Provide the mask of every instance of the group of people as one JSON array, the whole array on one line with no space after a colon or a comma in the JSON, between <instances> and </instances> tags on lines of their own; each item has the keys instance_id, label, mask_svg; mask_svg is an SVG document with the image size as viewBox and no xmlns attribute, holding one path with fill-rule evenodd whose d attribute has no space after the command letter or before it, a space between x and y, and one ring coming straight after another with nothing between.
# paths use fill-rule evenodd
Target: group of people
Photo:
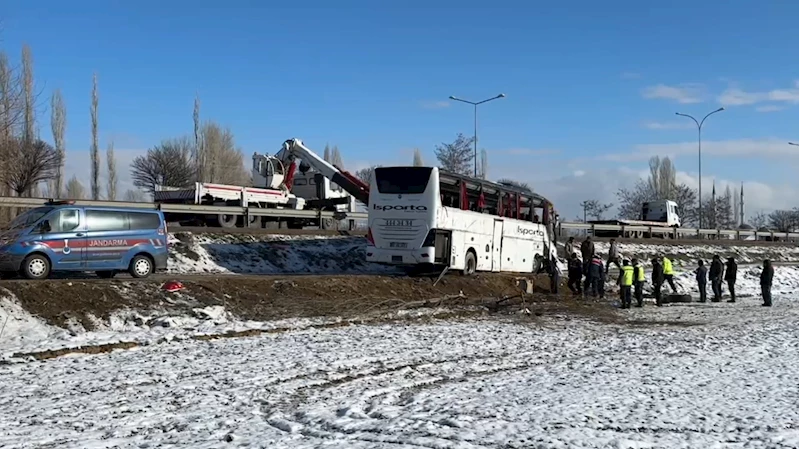
<instances>
[{"instance_id":1,"label":"group of people","mask_svg":"<svg viewBox=\"0 0 799 449\"><path fill-rule=\"evenodd\" d=\"M568 262L568 287L574 294L583 296L589 294L596 298L605 299L605 287L611 263L619 269L619 275L616 281L620 291L621 308L630 308L634 297L637 307L643 307L643 287L646 282L644 267L637 258L622 259L618 244L615 239L611 239L607 258L604 263L600 255L596 253L595 246L589 235L580 245L579 250L581 257L579 259L574 237L570 237L564 246ZM737 264L733 258L729 258L725 266L718 255L714 255L709 271L701 259L698 264L699 266L695 272L700 294L700 302L707 302L707 283L709 277L713 294L712 302L721 302L723 293L723 283L726 282L730 295L729 303L735 303L735 285L737 277ZM651 279L656 306L662 306L662 286L668 284L673 294L678 292L674 279L674 270L672 262L669 258L662 254L651 259L652 268ZM760 280L764 306L772 306L771 291L773 268L769 260L764 260Z\"/></svg>"},{"instance_id":2,"label":"group of people","mask_svg":"<svg viewBox=\"0 0 799 449\"><path fill-rule=\"evenodd\" d=\"M714 254L709 270L702 259L698 261L698 267L695 271L695 275L698 287L700 298L699 302L707 302L707 284L709 279L711 284L711 288L713 295L711 302L720 302L722 299L724 282L726 282L729 291L730 299L726 302L731 303L736 303L735 286L737 278L737 264L733 257L728 258L726 264L722 263L720 256ZM773 279L774 271L770 260L766 259L763 263L760 279L761 292L763 301L763 306L772 307L772 302L771 290Z\"/></svg>"}]
</instances>

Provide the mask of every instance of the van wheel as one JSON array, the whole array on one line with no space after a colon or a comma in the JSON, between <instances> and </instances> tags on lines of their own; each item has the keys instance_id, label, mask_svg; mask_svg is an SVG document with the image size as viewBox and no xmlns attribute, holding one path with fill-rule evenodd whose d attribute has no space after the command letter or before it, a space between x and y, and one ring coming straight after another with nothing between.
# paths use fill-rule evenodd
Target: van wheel
<instances>
[{"instance_id":1,"label":"van wheel","mask_svg":"<svg viewBox=\"0 0 799 449\"><path fill-rule=\"evenodd\" d=\"M111 270L108 270L104 271L98 271L96 272L97 276L104 279L108 279L113 278L116 274L116 272Z\"/></svg>"},{"instance_id":2,"label":"van wheel","mask_svg":"<svg viewBox=\"0 0 799 449\"><path fill-rule=\"evenodd\" d=\"M51 268L49 260L44 256L40 254L34 254L25 258L22 264L21 273L26 279L45 279L49 276Z\"/></svg>"},{"instance_id":3,"label":"van wheel","mask_svg":"<svg viewBox=\"0 0 799 449\"><path fill-rule=\"evenodd\" d=\"M465 276L469 276L473 275L476 271L476 257L474 251L468 251L466 255L465 260L464 268L461 273Z\"/></svg>"},{"instance_id":4,"label":"van wheel","mask_svg":"<svg viewBox=\"0 0 799 449\"><path fill-rule=\"evenodd\" d=\"M131 262L128 270L130 275L135 278L145 278L152 274L153 270L153 264L152 260L148 257L144 255L138 255L133 258Z\"/></svg>"}]
</instances>

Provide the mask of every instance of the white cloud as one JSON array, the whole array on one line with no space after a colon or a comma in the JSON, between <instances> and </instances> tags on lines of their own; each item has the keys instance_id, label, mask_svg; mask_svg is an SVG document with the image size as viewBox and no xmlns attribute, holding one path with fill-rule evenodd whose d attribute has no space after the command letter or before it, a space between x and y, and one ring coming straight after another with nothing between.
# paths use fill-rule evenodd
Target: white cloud
<instances>
[{"instance_id":1,"label":"white cloud","mask_svg":"<svg viewBox=\"0 0 799 449\"><path fill-rule=\"evenodd\" d=\"M704 87L699 84L687 83L674 86L670 86L661 84L645 88L642 93L643 97L647 99L662 99L674 101L678 103L685 104L699 103L703 101L704 95Z\"/></svg>"},{"instance_id":2,"label":"white cloud","mask_svg":"<svg viewBox=\"0 0 799 449\"><path fill-rule=\"evenodd\" d=\"M655 130L669 130L688 129L695 128L695 124L692 122L682 121L678 122L650 122L644 123L644 127L648 129Z\"/></svg>"},{"instance_id":3,"label":"white cloud","mask_svg":"<svg viewBox=\"0 0 799 449\"><path fill-rule=\"evenodd\" d=\"M765 106L760 106L756 107L756 111L759 112L774 112L782 110L786 109L785 108L781 106L773 105L763 105Z\"/></svg>"},{"instance_id":4,"label":"white cloud","mask_svg":"<svg viewBox=\"0 0 799 449\"><path fill-rule=\"evenodd\" d=\"M422 102L421 106L426 109L441 109L450 107L451 103L448 101L429 101L425 102Z\"/></svg>"},{"instance_id":5,"label":"white cloud","mask_svg":"<svg viewBox=\"0 0 799 449\"><path fill-rule=\"evenodd\" d=\"M732 87L725 90L718 98L718 102L725 106L732 106L751 105L768 101L795 104L799 103L799 81L795 81L792 87L765 91L746 91L737 87ZM761 110L760 112L765 112L778 110L773 108Z\"/></svg>"},{"instance_id":6,"label":"white cloud","mask_svg":"<svg viewBox=\"0 0 799 449\"><path fill-rule=\"evenodd\" d=\"M799 152L787 144L787 139L771 138L767 139L744 139L720 141L710 141L702 139L702 155L711 155L744 158L749 157L795 158L799 157ZM646 144L636 145L631 152L602 155L598 159L620 162L640 161L647 160L652 156L667 156L674 157L689 154L697 154L699 143L695 140L676 143L658 144Z\"/></svg>"}]
</instances>

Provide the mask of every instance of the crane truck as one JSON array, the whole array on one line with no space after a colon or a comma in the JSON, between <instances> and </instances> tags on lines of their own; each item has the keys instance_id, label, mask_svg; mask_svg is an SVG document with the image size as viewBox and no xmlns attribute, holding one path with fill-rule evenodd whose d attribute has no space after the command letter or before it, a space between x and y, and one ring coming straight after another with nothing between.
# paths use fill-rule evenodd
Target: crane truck
<instances>
[{"instance_id":1,"label":"crane truck","mask_svg":"<svg viewBox=\"0 0 799 449\"><path fill-rule=\"evenodd\" d=\"M168 221L177 221L183 224L198 224L213 227L281 228L300 229L305 226L319 226L326 229L334 228L336 220L346 219L347 212L356 212L356 201L368 204L368 186L349 173L327 162L305 146L301 139L287 139L275 155L254 153L252 160L252 179L254 186L243 186L196 182L193 186L185 187L155 186L154 199L155 203L185 204L302 210L319 210L336 212L335 218L322 219L321 224L318 218L285 218L262 216L249 216L218 214L188 216L184 214L166 217ZM355 224L350 219L350 229Z\"/></svg>"}]
</instances>

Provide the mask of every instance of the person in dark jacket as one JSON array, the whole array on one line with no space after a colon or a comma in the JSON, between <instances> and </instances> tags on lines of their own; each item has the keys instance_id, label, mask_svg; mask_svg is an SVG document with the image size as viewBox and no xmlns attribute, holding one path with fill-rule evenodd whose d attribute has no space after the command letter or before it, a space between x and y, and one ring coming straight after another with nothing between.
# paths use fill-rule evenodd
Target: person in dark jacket
<instances>
[{"instance_id":1,"label":"person in dark jacket","mask_svg":"<svg viewBox=\"0 0 799 449\"><path fill-rule=\"evenodd\" d=\"M705 265L703 260L698 260L698 267L695 271L697 284L698 286L700 297L699 302L705 303L707 300L707 292L706 290L708 278L708 270Z\"/></svg>"},{"instance_id":2,"label":"person in dark jacket","mask_svg":"<svg viewBox=\"0 0 799 449\"><path fill-rule=\"evenodd\" d=\"M618 244L615 239L611 239L608 254L608 256L605 268L605 272L607 275L611 263L615 264L618 270L622 269L620 262L621 261L619 251Z\"/></svg>"},{"instance_id":3,"label":"person in dark jacket","mask_svg":"<svg viewBox=\"0 0 799 449\"><path fill-rule=\"evenodd\" d=\"M652 272L651 276L653 287L653 294L655 298L657 306L662 306L661 288L664 281L664 276L663 269L662 265L657 257L654 257L651 262L652 262Z\"/></svg>"},{"instance_id":4,"label":"person in dark jacket","mask_svg":"<svg viewBox=\"0 0 799 449\"><path fill-rule=\"evenodd\" d=\"M714 255L709 272L709 277L713 293L713 297L712 302L720 302L722 295L723 265L720 259L719 255Z\"/></svg>"},{"instance_id":5,"label":"person in dark jacket","mask_svg":"<svg viewBox=\"0 0 799 449\"><path fill-rule=\"evenodd\" d=\"M558 266L557 260L554 255L550 259L542 258L544 256L536 255L541 261L537 274L545 272L550 276L550 293L556 295L558 294L559 281L560 275L560 270Z\"/></svg>"},{"instance_id":6,"label":"person in dark jacket","mask_svg":"<svg viewBox=\"0 0 799 449\"><path fill-rule=\"evenodd\" d=\"M568 261L571 261L572 255L575 254L575 248L574 237L569 237L568 241L566 242L564 246L565 256Z\"/></svg>"},{"instance_id":7,"label":"person in dark jacket","mask_svg":"<svg viewBox=\"0 0 799 449\"><path fill-rule=\"evenodd\" d=\"M581 243L580 250L582 258L583 264L583 272L586 277L586 286L589 283L587 278L588 270L590 264L595 253L595 246L592 241L590 236L587 236L585 240Z\"/></svg>"},{"instance_id":8,"label":"person in dark jacket","mask_svg":"<svg viewBox=\"0 0 799 449\"><path fill-rule=\"evenodd\" d=\"M591 293L593 297L599 296L600 299L604 299L605 293L604 287L605 277L603 262L599 255L594 255L589 265L589 271L587 279L590 279L590 283Z\"/></svg>"},{"instance_id":9,"label":"person in dark jacket","mask_svg":"<svg viewBox=\"0 0 799 449\"><path fill-rule=\"evenodd\" d=\"M761 305L765 306L770 307L772 306L772 301L771 290L774 272L772 265L770 260L766 259L763 263L763 268L760 277L760 282L763 299L764 303Z\"/></svg>"},{"instance_id":10,"label":"person in dark jacket","mask_svg":"<svg viewBox=\"0 0 799 449\"><path fill-rule=\"evenodd\" d=\"M576 253L571 253L568 263L568 288L575 294L582 294L583 292L582 286L583 266L582 261L578 257Z\"/></svg>"},{"instance_id":11,"label":"person in dark jacket","mask_svg":"<svg viewBox=\"0 0 799 449\"><path fill-rule=\"evenodd\" d=\"M733 257L729 257L727 262L726 267L724 278L727 283L728 288L730 293L730 299L726 302L731 303L735 303L735 286L737 275L737 264Z\"/></svg>"}]
</instances>

